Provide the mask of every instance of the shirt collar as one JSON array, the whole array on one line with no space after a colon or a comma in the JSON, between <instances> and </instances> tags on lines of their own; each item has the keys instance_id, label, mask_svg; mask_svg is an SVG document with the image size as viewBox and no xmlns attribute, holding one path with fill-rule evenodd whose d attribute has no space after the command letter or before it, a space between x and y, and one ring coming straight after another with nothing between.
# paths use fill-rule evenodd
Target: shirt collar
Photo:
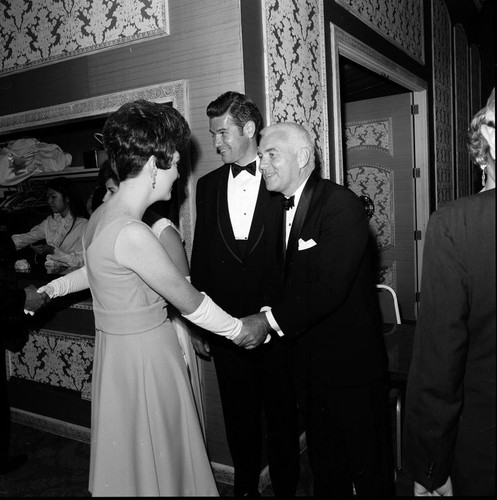
<instances>
[{"instance_id":1,"label":"shirt collar","mask_svg":"<svg viewBox=\"0 0 497 500\"><path fill-rule=\"evenodd\" d=\"M309 179L310 175L305 179L305 180L298 188L293 195L294 197L294 209L296 209L300 200L302 194L305 186ZM289 196L290 197L285 197L287 198L291 197Z\"/></svg>"}]
</instances>

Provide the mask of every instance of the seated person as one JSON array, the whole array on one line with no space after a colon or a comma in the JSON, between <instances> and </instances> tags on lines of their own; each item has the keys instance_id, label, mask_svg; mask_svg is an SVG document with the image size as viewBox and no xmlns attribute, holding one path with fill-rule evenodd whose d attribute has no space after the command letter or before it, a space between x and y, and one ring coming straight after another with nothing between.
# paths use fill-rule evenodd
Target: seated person
<instances>
[{"instance_id":1,"label":"seated person","mask_svg":"<svg viewBox=\"0 0 497 500\"><path fill-rule=\"evenodd\" d=\"M83 263L83 257L82 236L88 223L86 210L72 183L65 177L53 178L47 182L47 198L49 206L53 213L39 224L35 226L27 233L11 235L17 250L30 245L36 255L46 256L45 266L64 265L70 267L81 267ZM47 244L34 244L44 239Z\"/></svg>"}]
</instances>

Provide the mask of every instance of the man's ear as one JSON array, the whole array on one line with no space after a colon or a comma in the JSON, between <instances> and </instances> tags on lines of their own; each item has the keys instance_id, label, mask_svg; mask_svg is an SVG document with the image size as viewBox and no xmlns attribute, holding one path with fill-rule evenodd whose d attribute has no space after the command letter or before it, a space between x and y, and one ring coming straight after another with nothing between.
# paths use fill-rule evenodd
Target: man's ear
<instances>
[{"instance_id":1,"label":"man's ear","mask_svg":"<svg viewBox=\"0 0 497 500\"><path fill-rule=\"evenodd\" d=\"M495 160L495 128L490 126L486 124L482 124L481 127L481 133L489 145L491 157Z\"/></svg>"},{"instance_id":2,"label":"man's ear","mask_svg":"<svg viewBox=\"0 0 497 500\"><path fill-rule=\"evenodd\" d=\"M251 139L254 137L255 133L255 128L256 130L255 124L254 122L250 120L251 121L246 122L243 128L243 133L249 137Z\"/></svg>"},{"instance_id":3,"label":"man's ear","mask_svg":"<svg viewBox=\"0 0 497 500\"><path fill-rule=\"evenodd\" d=\"M297 152L297 157L299 165L299 168L303 168L309 163L310 159L310 152L309 148L305 147L301 147Z\"/></svg>"}]
</instances>

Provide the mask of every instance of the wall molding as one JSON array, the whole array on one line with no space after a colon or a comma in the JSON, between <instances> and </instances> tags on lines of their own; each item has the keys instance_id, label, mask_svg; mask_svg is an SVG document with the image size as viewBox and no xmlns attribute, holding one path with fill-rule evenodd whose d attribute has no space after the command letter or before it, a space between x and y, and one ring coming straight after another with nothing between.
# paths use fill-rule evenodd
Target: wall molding
<instances>
[{"instance_id":1,"label":"wall molding","mask_svg":"<svg viewBox=\"0 0 497 500\"><path fill-rule=\"evenodd\" d=\"M43 126L79 120L91 117L105 116L117 110L122 104L139 99L144 99L162 103L169 102L188 119L187 92L187 80L179 80L165 83L121 91L47 107L40 108L8 115L0 116L0 134L4 134L19 130L28 130Z\"/></svg>"}]
</instances>

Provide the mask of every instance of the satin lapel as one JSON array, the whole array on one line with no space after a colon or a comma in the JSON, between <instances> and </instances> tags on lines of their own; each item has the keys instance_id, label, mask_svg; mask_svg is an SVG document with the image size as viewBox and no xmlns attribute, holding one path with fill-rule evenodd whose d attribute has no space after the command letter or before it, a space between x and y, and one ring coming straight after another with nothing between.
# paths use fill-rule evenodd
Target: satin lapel
<instances>
[{"instance_id":1,"label":"satin lapel","mask_svg":"<svg viewBox=\"0 0 497 500\"><path fill-rule=\"evenodd\" d=\"M252 221L247 244L248 246L248 250L247 255L253 252L261 240L264 230L263 222L267 211L270 195L265 186L265 182L261 176L261 180L254 215Z\"/></svg>"},{"instance_id":2,"label":"satin lapel","mask_svg":"<svg viewBox=\"0 0 497 500\"><path fill-rule=\"evenodd\" d=\"M230 219L229 214L227 195L227 186L230 166L225 164L225 168L220 176L220 181L218 185L217 202L216 208L217 214L218 228L222 239L227 248L237 261L242 262L241 258L239 254Z\"/></svg>"},{"instance_id":3,"label":"satin lapel","mask_svg":"<svg viewBox=\"0 0 497 500\"><path fill-rule=\"evenodd\" d=\"M302 193L293 222L288 242L285 263L285 276L287 273L288 266L291 261L294 252L296 248L299 237L314 193L316 182L312 177L307 182Z\"/></svg>"}]
</instances>

